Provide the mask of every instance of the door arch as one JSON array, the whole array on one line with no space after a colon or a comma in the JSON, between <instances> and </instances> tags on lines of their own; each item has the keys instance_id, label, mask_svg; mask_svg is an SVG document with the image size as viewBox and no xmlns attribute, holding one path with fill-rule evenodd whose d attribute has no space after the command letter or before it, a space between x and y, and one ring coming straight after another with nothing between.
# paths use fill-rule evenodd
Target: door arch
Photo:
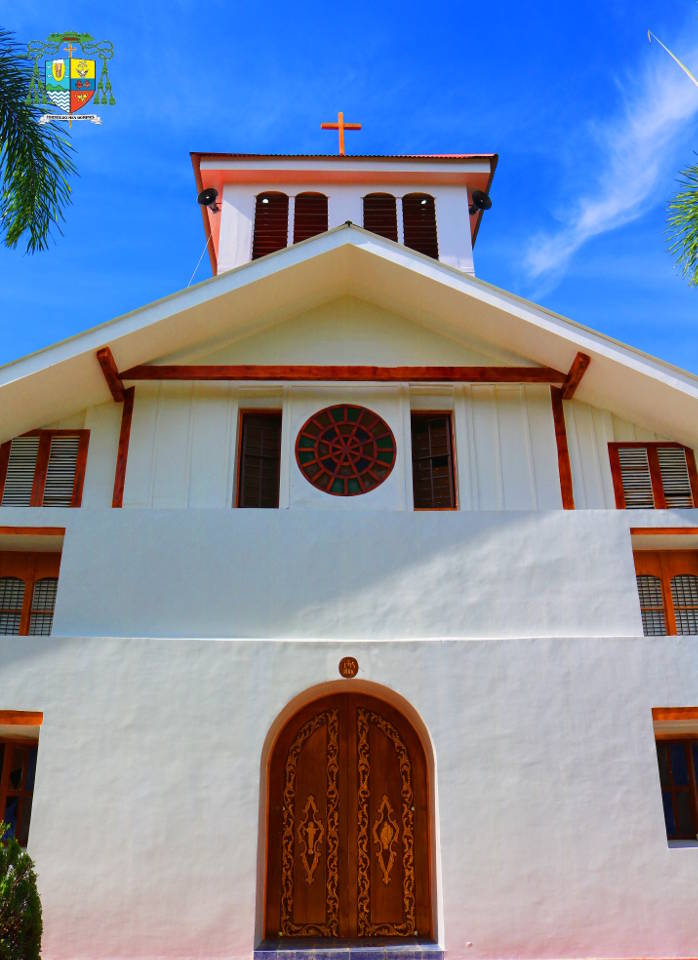
<instances>
[{"instance_id":1,"label":"door arch","mask_svg":"<svg viewBox=\"0 0 698 960\"><path fill-rule=\"evenodd\" d=\"M432 878L432 812L429 785L429 769L423 741L404 713L382 699L353 687L307 702L285 720L270 751L267 778L264 937L268 942L323 938L367 941L372 938L427 941L433 939Z\"/></svg>"}]
</instances>

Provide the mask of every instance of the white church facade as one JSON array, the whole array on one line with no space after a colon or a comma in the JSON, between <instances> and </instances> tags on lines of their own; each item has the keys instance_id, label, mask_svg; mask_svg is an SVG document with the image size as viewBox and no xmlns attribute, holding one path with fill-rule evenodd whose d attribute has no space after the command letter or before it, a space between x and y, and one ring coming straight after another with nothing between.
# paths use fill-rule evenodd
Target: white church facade
<instances>
[{"instance_id":1,"label":"white church facade","mask_svg":"<svg viewBox=\"0 0 698 960\"><path fill-rule=\"evenodd\" d=\"M214 277L0 369L0 813L35 860L43 906L45 960L341 960L483 960L491 958L688 958L698 951L698 385L696 377L476 278L472 254L497 156L331 157L194 154L193 165Z\"/></svg>"}]
</instances>

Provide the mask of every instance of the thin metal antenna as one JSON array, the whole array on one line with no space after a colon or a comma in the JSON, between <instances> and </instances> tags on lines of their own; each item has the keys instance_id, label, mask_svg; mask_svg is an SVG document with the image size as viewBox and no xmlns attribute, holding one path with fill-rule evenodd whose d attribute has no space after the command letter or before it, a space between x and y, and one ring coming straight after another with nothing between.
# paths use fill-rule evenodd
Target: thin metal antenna
<instances>
[{"instance_id":1,"label":"thin metal antenna","mask_svg":"<svg viewBox=\"0 0 698 960\"><path fill-rule=\"evenodd\" d=\"M189 281L187 284L187 288L190 286L194 278L202 260L211 239L211 233L209 233L208 237L202 251L198 261Z\"/></svg>"}]
</instances>

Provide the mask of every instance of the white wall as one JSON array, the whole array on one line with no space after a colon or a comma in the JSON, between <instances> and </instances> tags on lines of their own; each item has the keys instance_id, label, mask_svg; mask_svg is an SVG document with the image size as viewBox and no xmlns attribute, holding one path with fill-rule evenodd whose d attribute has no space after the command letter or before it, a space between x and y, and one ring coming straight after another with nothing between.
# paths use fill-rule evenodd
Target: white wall
<instances>
[{"instance_id":1,"label":"white wall","mask_svg":"<svg viewBox=\"0 0 698 960\"><path fill-rule=\"evenodd\" d=\"M0 513L0 524L66 526L54 625L55 635L325 638L401 638L637 635L641 628L628 523L642 521L645 513L575 511L517 512L425 512L374 510L135 510L40 510L4 508Z\"/></svg>"},{"instance_id":2,"label":"white wall","mask_svg":"<svg viewBox=\"0 0 698 960\"><path fill-rule=\"evenodd\" d=\"M358 657L361 678L388 686L411 702L429 730L436 760L441 864L437 879L443 910L440 937L450 960L466 958L683 957L694 955L698 934L696 847L669 849L665 836L651 718L652 706L698 705L698 641L693 637L611 639L588 637L572 640L396 642L226 642L32 638L0 638L0 708L44 710L29 848L36 861L44 908L44 960L121 960L169 958L251 958L254 940L257 887L260 756L267 731L282 708L305 688L337 678L337 663L344 654Z\"/></svg>"},{"instance_id":3,"label":"white wall","mask_svg":"<svg viewBox=\"0 0 698 960\"><path fill-rule=\"evenodd\" d=\"M328 226L331 229L348 221L363 227L363 197L371 193L389 193L397 198L398 235L402 243L402 196L416 192L427 193L435 199L439 260L470 273L474 273L467 188L462 186L423 185L418 187L391 186L383 184L330 185L310 183L299 185L289 185L287 189L277 186L268 187L261 183L244 186L225 185L223 195L218 254L218 272L221 273L251 260L256 196L269 190L285 192L291 199L291 208L297 193L318 192L328 196ZM292 210L290 210L289 239L293 237Z\"/></svg>"}]
</instances>

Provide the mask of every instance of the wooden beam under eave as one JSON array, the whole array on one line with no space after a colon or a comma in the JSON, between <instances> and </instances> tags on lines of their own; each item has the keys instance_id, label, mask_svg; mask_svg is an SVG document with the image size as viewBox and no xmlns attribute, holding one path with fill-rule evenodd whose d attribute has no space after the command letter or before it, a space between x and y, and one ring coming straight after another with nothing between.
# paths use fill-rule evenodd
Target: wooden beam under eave
<instances>
[{"instance_id":1,"label":"wooden beam under eave","mask_svg":"<svg viewBox=\"0 0 698 960\"><path fill-rule=\"evenodd\" d=\"M561 387L551 386L551 399L557 449L559 474L563 509L575 509L571 465L569 453L563 404L563 391Z\"/></svg>"},{"instance_id":2,"label":"wooden beam under eave","mask_svg":"<svg viewBox=\"0 0 698 960\"><path fill-rule=\"evenodd\" d=\"M566 381L566 375L550 367L480 366L388 366L256 365L140 365L121 372L120 377L124 380L136 380L283 381L412 382L527 383L562 384Z\"/></svg>"},{"instance_id":3,"label":"wooden beam under eave","mask_svg":"<svg viewBox=\"0 0 698 960\"><path fill-rule=\"evenodd\" d=\"M124 399L115 473L112 507L119 508L123 507L123 499L130 438L131 426L135 391L135 387L130 387L124 391Z\"/></svg>"},{"instance_id":4,"label":"wooden beam under eave","mask_svg":"<svg viewBox=\"0 0 698 960\"><path fill-rule=\"evenodd\" d=\"M96 355L106 381L113 398L117 402L123 402L124 398L124 387L118 371L117 366L110 348L107 346L97 350Z\"/></svg>"},{"instance_id":5,"label":"wooden beam under eave","mask_svg":"<svg viewBox=\"0 0 698 960\"><path fill-rule=\"evenodd\" d=\"M590 357L582 352L578 352L575 357L563 384L562 389L562 399L571 399L575 392L590 363Z\"/></svg>"}]
</instances>

